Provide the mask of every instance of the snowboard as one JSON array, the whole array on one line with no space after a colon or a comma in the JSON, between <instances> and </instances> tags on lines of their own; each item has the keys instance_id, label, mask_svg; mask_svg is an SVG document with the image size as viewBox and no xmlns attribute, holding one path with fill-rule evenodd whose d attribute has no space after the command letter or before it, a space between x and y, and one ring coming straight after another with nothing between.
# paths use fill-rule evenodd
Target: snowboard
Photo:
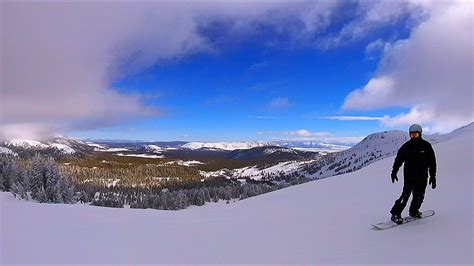
<instances>
[{"instance_id":1,"label":"snowboard","mask_svg":"<svg viewBox=\"0 0 474 266\"><path fill-rule=\"evenodd\" d=\"M403 218L403 222L402 224L398 224L392 221L391 220L374 224L371 225L380 230L383 230L391 228L397 226L405 224L409 222L426 218L434 215L436 213L432 210L427 210L422 212L422 217L420 218L415 218L408 216Z\"/></svg>"}]
</instances>

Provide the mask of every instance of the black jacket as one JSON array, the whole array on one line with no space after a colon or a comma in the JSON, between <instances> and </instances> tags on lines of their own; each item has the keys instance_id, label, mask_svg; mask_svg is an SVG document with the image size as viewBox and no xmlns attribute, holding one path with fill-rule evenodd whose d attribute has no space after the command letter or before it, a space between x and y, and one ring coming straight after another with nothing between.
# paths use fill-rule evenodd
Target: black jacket
<instances>
[{"instance_id":1,"label":"black jacket","mask_svg":"<svg viewBox=\"0 0 474 266\"><path fill-rule=\"evenodd\" d=\"M420 136L420 138L411 139L402 145L398 151L397 155L394 162L392 172L396 174L404 162L404 176L405 180L427 180L429 170L430 177L436 177L436 160L434 151L430 143L424 140Z\"/></svg>"}]
</instances>

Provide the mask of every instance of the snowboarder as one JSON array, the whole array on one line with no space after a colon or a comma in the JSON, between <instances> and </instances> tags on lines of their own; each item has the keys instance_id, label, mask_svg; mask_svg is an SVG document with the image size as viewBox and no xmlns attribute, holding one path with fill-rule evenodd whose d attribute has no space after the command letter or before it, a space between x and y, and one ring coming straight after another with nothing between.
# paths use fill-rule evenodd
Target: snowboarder
<instances>
[{"instance_id":1,"label":"snowboarder","mask_svg":"<svg viewBox=\"0 0 474 266\"><path fill-rule=\"evenodd\" d=\"M436 187L436 160L434 151L430 143L422 139L422 130L421 126L417 124L412 124L409 129L410 140L403 144L397 154L393 166L391 176L392 183L398 181L397 172L404 162L404 184L401 196L396 201L390 212L392 215L391 220L398 224L404 223L401 214L406 205L411 193L413 196L409 210L409 216L416 218L421 218L421 213L419 210L424 199L425 190L428 182L428 171L429 173L429 183L434 190Z\"/></svg>"}]
</instances>

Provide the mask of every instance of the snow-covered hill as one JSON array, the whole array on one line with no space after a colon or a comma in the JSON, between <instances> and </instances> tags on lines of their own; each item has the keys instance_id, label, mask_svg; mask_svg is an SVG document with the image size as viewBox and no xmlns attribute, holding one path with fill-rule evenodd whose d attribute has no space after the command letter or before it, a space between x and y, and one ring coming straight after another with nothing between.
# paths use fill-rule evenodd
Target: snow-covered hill
<instances>
[{"instance_id":1,"label":"snow-covered hill","mask_svg":"<svg viewBox=\"0 0 474 266\"><path fill-rule=\"evenodd\" d=\"M289 148L297 149L305 151L315 151L323 153L328 153L341 151L350 148L350 146L336 143L327 143L316 141L297 141L282 140L278 141L274 141L270 143L273 145Z\"/></svg>"},{"instance_id":2,"label":"snow-covered hill","mask_svg":"<svg viewBox=\"0 0 474 266\"><path fill-rule=\"evenodd\" d=\"M427 188L426 197L422 209L432 209L436 211L435 216L383 231L375 231L370 224L388 219L390 208L402 190L402 181L392 185L389 175L394 156L378 161L358 171L291 187L230 204L210 203L203 207L195 207L180 211L169 211L103 208L79 205L41 204L16 200L8 193L0 193L1 214L1 262L5 264L14 263L82 263L216 263L220 264L237 263L301 263L418 264L473 264L473 177L474 167L472 163L474 139L473 131L469 130L443 142L434 145L438 163L438 187L434 190Z\"/></svg>"},{"instance_id":3,"label":"snow-covered hill","mask_svg":"<svg viewBox=\"0 0 474 266\"><path fill-rule=\"evenodd\" d=\"M180 146L183 148L195 150L196 149L204 149L202 148L209 149L232 150L243 149L250 149L250 148L267 146L270 145L266 142L190 142Z\"/></svg>"},{"instance_id":4,"label":"snow-covered hill","mask_svg":"<svg viewBox=\"0 0 474 266\"><path fill-rule=\"evenodd\" d=\"M39 141L26 139L15 139L8 141L4 142L4 146L10 149L21 149L34 151L38 151L50 149L55 150L61 153L66 155L70 155L76 153L75 149L73 149L71 144L76 145L80 142L80 145L84 145L80 140L76 140L70 139L63 137L55 137L54 139L44 142L44 143Z\"/></svg>"},{"instance_id":5,"label":"snow-covered hill","mask_svg":"<svg viewBox=\"0 0 474 266\"><path fill-rule=\"evenodd\" d=\"M278 141L266 142L262 141L248 142L189 142L181 146L181 148L190 149L208 149L229 150L227 151L235 150L252 149L250 148L269 146L277 146L285 148L298 149L305 151L309 151L322 152L326 153L335 152L343 150L350 148L350 146L337 144L332 144L313 141L291 141L287 140L285 141Z\"/></svg>"},{"instance_id":6,"label":"snow-covered hill","mask_svg":"<svg viewBox=\"0 0 474 266\"><path fill-rule=\"evenodd\" d=\"M303 176L315 179L319 179L355 171L372 163L387 157L395 155L401 145L409 139L408 133L400 131L386 131L371 134L351 148L341 151L327 154L316 159L311 159L304 161L299 160L282 162L268 167L252 166L231 170L232 178L249 178L257 180L265 179L271 179L281 176ZM474 132L474 122L450 133L424 136L424 138L433 144L447 141L467 132ZM213 173L202 173L208 176L217 175L218 171Z\"/></svg>"},{"instance_id":7,"label":"snow-covered hill","mask_svg":"<svg viewBox=\"0 0 474 266\"><path fill-rule=\"evenodd\" d=\"M409 139L409 138L406 132L398 131L385 131L382 132L371 134L353 147L349 149L336 153L327 155L325 159L302 165L298 170L306 176L314 178L322 178L354 171L359 169L373 162L396 154L401 145Z\"/></svg>"},{"instance_id":8,"label":"snow-covered hill","mask_svg":"<svg viewBox=\"0 0 474 266\"><path fill-rule=\"evenodd\" d=\"M319 157L306 160L295 160L282 162L267 167L263 167L256 165L232 170L230 175L234 178L250 178L256 180L260 180L265 178L270 180L282 176L304 176L309 178L318 179L354 171L359 169L371 163L395 154L400 146L408 139L407 133L400 131L386 131L369 135L353 147L342 151L327 154ZM215 176L219 171L211 173L202 173L206 176Z\"/></svg>"}]
</instances>

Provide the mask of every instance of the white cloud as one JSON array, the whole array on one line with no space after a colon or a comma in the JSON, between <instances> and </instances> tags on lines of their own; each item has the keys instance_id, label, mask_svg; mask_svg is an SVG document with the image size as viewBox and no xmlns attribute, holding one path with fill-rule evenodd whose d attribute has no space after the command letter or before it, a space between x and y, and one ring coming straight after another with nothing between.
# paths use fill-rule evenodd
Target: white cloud
<instances>
[{"instance_id":1,"label":"white cloud","mask_svg":"<svg viewBox=\"0 0 474 266\"><path fill-rule=\"evenodd\" d=\"M366 84L364 88L355 90L353 91L347 96L343 105L344 110L356 109L363 110L371 109L388 106L393 102L391 97L394 89L394 81L391 77L387 76L379 76L378 78L373 78ZM397 105L394 102L393 105Z\"/></svg>"},{"instance_id":2,"label":"white cloud","mask_svg":"<svg viewBox=\"0 0 474 266\"><path fill-rule=\"evenodd\" d=\"M371 42L367 45L365 49L365 53L366 59L372 60L376 58L384 49L385 45L385 42L381 39L380 38L376 40Z\"/></svg>"},{"instance_id":3,"label":"white cloud","mask_svg":"<svg viewBox=\"0 0 474 266\"><path fill-rule=\"evenodd\" d=\"M365 51L366 54L370 54L376 51L383 49L384 45L385 47L385 42L381 39L380 38L376 40L372 42L371 42L366 46Z\"/></svg>"},{"instance_id":4,"label":"white cloud","mask_svg":"<svg viewBox=\"0 0 474 266\"><path fill-rule=\"evenodd\" d=\"M330 135L330 133L328 132L311 132L305 129L300 129L300 130L285 132L285 134L292 136L308 138L309 137L325 137Z\"/></svg>"},{"instance_id":5,"label":"white cloud","mask_svg":"<svg viewBox=\"0 0 474 266\"><path fill-rule=\"evenodd\" d=\"M343 110L367 110L395 106L410 107L410 112L383 119L382 124L389 126L399 126L414 123L420 123L434 131L445 132L466 124L474 120L473 105L473 49L474 45L472 4L465 2L436 2L426 7L430 14L428 19L412 30L409 39L400 41L386 47L376 75L361 89L354 90L347 96L343 105Z\"/></svg>"},{"instance_id":6,"label":"white cloud","mask_svg":"<svg viewBox=\"0 0 474 266\"><path fill-rule=\"evenodd\" d=\"M257 131L255 135L262 136L272 136L271 138L272 140L287 141L306 141L327 143L345 145L352 145L357 143L361 141L365 136L337 136L331 132L319 131L310 131L306 129L298 129L300 130L286 131Z\"/></svg>"},{"instance_id":7,"label":"white cloud","mask_svg":"<svg viewBox=\"0 0 474 266\"><path fill-rule=\"evenodd\" d=\"M289 108L291 104L287 97L278 97L273 99L272 99L268 105L268 108L272 110L281 110Z\"/></svg>"},{"instance_id":8,"label":"white cloud","mask_svg":"<svg viewBox=\"0 0 474 266\"><path fill-rule=\"evenodd\" d=\"M202 31L217 21L225 21L227 26L226 35L238 38L256 33L256 24L263 24L273 27L283 34L289 34L293 28L287 22L291 19L302 22L295 32L310 31L314 33L328 25L328 19L336 3L242 2L211 2L198 1L186 3L160 2L46 2L23 2L1 1L2 32L0 102L1 136L24 132L25 126L41 135L58 130L105 127L136 117L156 115L161 111L144 104L145 99L138 94L120 93L110 86L114 81L129 74L138 72L157 63L164 64L198 52L216 53L218 49ZM287 105L283 100L273 104L278 108Z\"/></svg>"},{"instance_id":9,"label":"white cloud","mask_svg":"<svg viewBox=\"0 0 474 266\"><path fill-rule=\"evenodd\" d=\"M158 63L165 64L199 52L217 53L219 48L203 33L203 29L217 21L225 21L228 28L225 33L232 37L253 36L261 25L272 27L277 34L288 35L294 44L314 46L315 35L317 41L331 24L337 10L344 7L345 2L332 1L306 2L210 2L199 1L186 3L158 2L102 2L98 3L84 2L23 2L1 1L2 32L0 102L1 136L17 134L28 131L44 134L71 129L77 130L104 127L119 123L126 119L160 114L160 110L145 104L144 96L130 93L120 93L110 86L115 81L129 74L138 72ZM383 2L367 2L361 1L355 11L358 15L356 21L347 23L336 37L338 44L365 34L372 29L392 22L416 5L408 4L390 4ZM274 109L284 109L291 106L287 98L276 98L268 106Z\"/></svg>"},{"instance_id":10,"label":"white cloud","mask_svg":"<svg viewBox=\"0 0 474 266\"><path fill-rule=\"evenodd\" d=\"M269 116L253 115L248 115L247 117L251 118L260 119L268 119L273 120L271 119L275 119L277 118L273 116Z\"/></svg>"},{"instance_id":11,"label":"white cloud","mask_svg":"<svg viewBox=\"0 0 474 266\"><path fill-rule=\"evenodd\" d=\"M415 106L407 113L403 113L398 115L394 117L388 117L388 116L381 120L381 124L392 127L396 127L415 123L422 124L428 123L434 119L435 117L433 110L427 110L417 106Z\"/></svg>"},{"instance_id":12,"label":"white cloud","mask_svg":"<svg viewBox=\"0 0 474 266\"><path fill-rule=\"evenodd\" d=\"M338 120L343 121L380 121L385 119L389 117L386 116L382 117L361 116L329 116L327 117L322 117L322 119Z\"/></svg>"},{"instance_id":13,"label":"white cloud","mask_svg":"<svg viewBox=\"0 0 474 266\"><path fill-rule=\"evenodd\" d=\"M392 25L401 19L408 16L410 21L416 22L422 20L425 16L424 7L429 5L421 1L391 1L376 0L372 1L361 1L357 2L358 7L353 11L355 18L343 26L341 30L332 36L322 36L319 40L318 44L321 48L326 49L337 47L344 44L359 40L371 33L387 25Z\"/></svg>"},{"instance_id":14,"label":"white cloud","mask_svg":"<svg viewBox=\"0 0 474 266\"><path fill-rule=\"evenodd\" d=\"M256 62L251 65L249 69L249 71L257 71L262 69L268 66L268 63L265 59L264 61Z\"/></svg>"}]
</instances>

